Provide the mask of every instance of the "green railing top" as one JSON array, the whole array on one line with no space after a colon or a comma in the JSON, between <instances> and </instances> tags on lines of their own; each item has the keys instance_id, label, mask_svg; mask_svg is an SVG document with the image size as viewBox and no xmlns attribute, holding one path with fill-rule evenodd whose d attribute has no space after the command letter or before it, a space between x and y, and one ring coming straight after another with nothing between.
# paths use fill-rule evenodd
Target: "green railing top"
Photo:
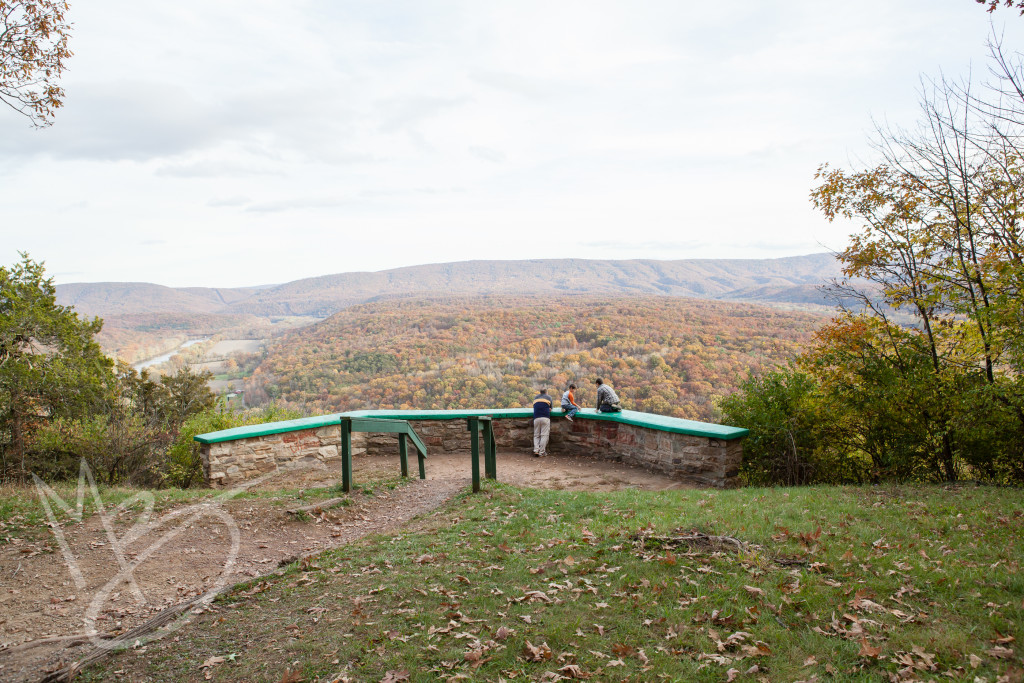
<instances>
[{"instance_id":1,"label":"green railing top","mask_svg":"<svg viewBox=\"0 0 1024 683\"><path fill-rule=\"evenodd\" d=\"M240 427L195 436L194 440L201 443L208 444L329 426L339 424L340 416L412 420L450 420L481 416L496 418L532 418L532 408L510 408L506 409L454 410L362 410ZM731 440L747 436L750 430L672 417L626 410L618 413L598 413L593 409L582 409L575 417L580 419L622 423L661 431L726 440ZM552 417L561 417L562 411L555 408L552 412Z\"/></svg>"}]
</instances>

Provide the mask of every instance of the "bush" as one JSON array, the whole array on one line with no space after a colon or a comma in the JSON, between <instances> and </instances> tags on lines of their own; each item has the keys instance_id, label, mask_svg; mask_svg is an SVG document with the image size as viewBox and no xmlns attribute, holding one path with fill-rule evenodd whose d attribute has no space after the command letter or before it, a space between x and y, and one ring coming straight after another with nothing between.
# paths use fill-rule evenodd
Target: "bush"
<instances>
[{"instance_id":1,"label":"bush","mask_svg":"<svg viewBox=\"0 0 1024 683\"><path fill-rule=\"evenodd\" d=\"M755 485L799 485L816 483L862 482L868 475L868 461L864 457L850 454L842 448L841 419L823 403L816 380L801 370L788 369L749 379L742 384L739 392L721 400L720 407L725 423L751 430L744 444L744 453L740 476L745 483Z\"/></svg>"},{"instance_id":2,"label":"bush","mask_svg":"<svg viewBox=\"0 0 1024 683\"><path fill-rule=\"evenodd\" d=\"M262 409L254 409L243 412L231 412L222 408L203 411L187 418L167 451L165 462L160 469L163 485L185 489L205 482L199 443L193 440L196 435L244 426L294 419L302 416L298 412L272 406Z\"/></svg>"},{"instance_id":3,"label":"bush","mask_svg":"<svg viewBox=\"0 0 1024 683\"><path fill-rule=\"evenodd\" d=\"M33 456L32 461L37 474L45 479L61 479L76 476L82 459L88 463L98 481L111 485L127 483L148 484L154 479L151 468L154 463L154 454L168 441L165 433L147 427L139 415L127 413L103 414L78 419L58 418L42 426L34 435L32 444Z\"/></svg>"}]
</instances>

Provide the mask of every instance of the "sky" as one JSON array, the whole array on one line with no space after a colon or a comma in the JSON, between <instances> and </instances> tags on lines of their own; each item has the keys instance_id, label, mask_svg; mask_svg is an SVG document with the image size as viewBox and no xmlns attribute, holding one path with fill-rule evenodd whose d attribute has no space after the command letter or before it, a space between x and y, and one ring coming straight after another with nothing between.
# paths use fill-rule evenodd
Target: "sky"
<instances>
[{"instance_id":1,"label":"sky","mask_svg":"<svg viewBox=\"0 0 1024 683\"><path fill-rule=\"evenodd\" d=\"M237 287L278 283L326 274L475 259L587 258L596 259L772 258L842 249L856 224L827 222L808 201L817 167L871 163L870 136L877 122L911 126L918 120L921 77L986 75L987 41L994 30L1010 48L1024 44L1024 18L1005 8L990 15L972 0L742 0L698 3L691 0L404 0L180 0L158 3L129 0L70 0L73 55L62 81L67 98L52 127L40 130L6 107L0 115L0 265L13 265L21 251L44 263L56 282L133 281L175 286Z\"/></svg>"}]
</instances>

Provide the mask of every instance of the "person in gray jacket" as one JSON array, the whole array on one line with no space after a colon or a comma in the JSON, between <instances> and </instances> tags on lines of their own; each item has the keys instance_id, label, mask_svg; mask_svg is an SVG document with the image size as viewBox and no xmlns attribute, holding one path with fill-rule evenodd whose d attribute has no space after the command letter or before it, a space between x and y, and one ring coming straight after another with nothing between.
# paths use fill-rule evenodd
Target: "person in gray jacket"
<instances>
[{"instance_id":1,"label":"person in gray jacket","mask_svg":"<svg viewBox=\"0 0 1024 683\"><path fill-rule=\"evenodd\" d=\"M595 382L597 386L597 412L621 412L620 400L612 388L600 378L596 378Z\"/></svg>"}]
</instances>

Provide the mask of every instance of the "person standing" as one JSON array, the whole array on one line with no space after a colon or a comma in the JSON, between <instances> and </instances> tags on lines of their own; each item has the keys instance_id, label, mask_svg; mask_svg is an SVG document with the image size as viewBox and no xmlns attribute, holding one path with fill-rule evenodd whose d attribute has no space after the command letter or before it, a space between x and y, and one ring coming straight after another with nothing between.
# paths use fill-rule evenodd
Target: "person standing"
<instances>
[{"instance_id":1,"label":"person standing","mask_svg":"<svg viewBox=\"0 0 1024 683\"><path fill-rule=\"evenodd\" d=\"M539 393L535 398L533 402L534 446L533 453L535 457L542 457L547 455L546 450L550 433L550 416L552 404L552 399L546 392L546 388L541 388Z\"/></svg>"},{"instance_id":2,"label":"person standing","mask_svg":"<svg viewBox=\"0 0 1024 683\"><path fill-rule=\"evenodd\" d=\"M610 385L605 384L601 378L597 378L595 382L597 386L597 412L621 412L620 400Z\"/></svg>"},{"instance_id":3,"label":"person standing","mask_svg":"<svg viewBox=\"0 0 1024 683\"><path fill-rule=\"evenodd\" d=\"M578 387L574 384L570 384L568 388L563 394L561 398L561 407L567 420L571 422L573 421L573 416L580 410L581 406L575 402L573 391Z\"/></svg>"}]
</instances>

